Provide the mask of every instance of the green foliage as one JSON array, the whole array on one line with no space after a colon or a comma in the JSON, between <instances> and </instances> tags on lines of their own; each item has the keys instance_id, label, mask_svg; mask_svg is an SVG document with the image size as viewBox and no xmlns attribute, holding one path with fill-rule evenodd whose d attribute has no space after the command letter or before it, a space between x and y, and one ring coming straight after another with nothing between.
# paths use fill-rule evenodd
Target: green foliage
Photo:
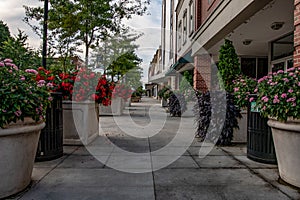
<instances>
[{"instance_id":1,"label":"green foliage","mask_svg":"<svg viewBox=\"0 0 300 200\"><path fill-rule=\"evenodd\" d=\"M10 37L10 32L8 27L7 24L5 24L1 19L0 21L0 51L1 51L3 43L8 40L11 36Z\"/></svg>"},{"instance_id":2,"label":"green foliage","mask_svg":"<svg viewBox=\"0 0 300 200\"><path fill-rule=\"evenodd\" d=\"M161 90L158 91L158 95L161 99L165 99L165 100L169 99L169 98L172 93L171 89L168 87L164 86Z\"/></svg>"},{"instance_id":3,"label":"green foliage","mask_svg":"<svg viewBox=\"0 0 300 200\"><path fill-rule=\"evenodd\" d=\"M146 6L150 3L149 0L140 1L140 0L127 1L119 0L114 1L106 0L79 0L75 1L71 0L51 0L50 4L48 25L50 30L59 35L61 40L68 39L66 40L82 42L85 46L85 54L86 64L88 64L89 49L94 46L100 41L104 40L109 35L114 35L124 28L124 25L121 23L124 18L130 19L132 15L142 15L146 12L147 8ZM38 21L40 25L44 24L42 16L43 10L42 8L33 8L25 6L26 14L24 21L30 24L31 19L32 20ZM34 30L40 30L42 27L35 27L31 25Z\"/></svg>"},{"instance_id":4,"label":"green foliage","mask_svg":"<svg viewBox=\"0 0 300 200\"><path fill-rule=\"evenodd\" d=\"M4 59L5 58L9 58L13 59L15 64L21 69L25 69L29 67L37 69L40 65L41 61L40 60L39 53L28 47L27 42L28 36L23 32L19 30L19 32L17 36L8 38L6 41L4 41L0 51L0 58Z\"/></svg>"},{"instance_id":5,"label":"green foliage","mask_svg":"<svg viewBox=\"0 0 300 200\"><path fill-rule=\"evenodd\" d=\"M257 104L261 110L261 114L266 117L272 117L276 118L281 121L286 121L290 117L297 119L300 119L300 72L299 68L290 68L286 73L282 70L264 77L258 80L258 97Z\"/></svg>"},{"instance_id":6,"label":"green foliage","mask_svg":"<svg viewBox=\"0 0 300 200\"><path fill-rule=\"evenodd\" d=\"M232 93L233 91L233 80L235 80L237 76L241 74L240 66L238 57L235 51L232 41L225 39L225 43L221 46L219 53L219 64L218 62L219 77L222 80L220 85L228 92Z\"/></svg>"},{"instance_id":7,"label":"green foliage","mask_svg":"<svg viewBox=\"0 0 300 200\"><path fill-rule=\"evenodd\" d=\"M179 90L185 97L187 101L190 101L194 99L193 97L194 95L193 96L194 91L193 86L193 77L192 73L188 72L190 71L185 71L179 85Z\"/></svg>"},{"instance_id":8,"label":"green foliage","mask_svg":"<svg viewBox=\"0 0 300 200\"><path fill-rule=\"evenodd\" d=\"M239 106L239 108L246 108L248 107L249 97L250 94L255 94L256 92L257 82L255 79L248 77L244 75L240 75L240 76L236 78L233 82L234 92L234 97L235 105Z\"/></svg>"}]
</instances>

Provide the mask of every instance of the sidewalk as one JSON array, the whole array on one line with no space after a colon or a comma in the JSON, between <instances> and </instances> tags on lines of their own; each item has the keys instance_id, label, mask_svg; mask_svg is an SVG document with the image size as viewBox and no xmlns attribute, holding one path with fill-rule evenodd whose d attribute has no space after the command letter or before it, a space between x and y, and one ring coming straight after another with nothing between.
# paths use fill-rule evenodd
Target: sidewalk
<instances>
[{"instance_id":1,"label":"sidewalk","mask_svg":"<svg viewBox=\"0 0 300 200\"><path fill-rule=\"evenodd\" d=\"M277 166L262 164L249 160L246 156L246 145L236 145L229 147L213 147L209 154L200 159L199 154L200 147L202 153L211 148L208 144L203 144L192 138L191 143L183 137L175 138L180 135L189 137L194 134L193 119L189 111L181 119L168 116L155 99L144 98L141 103L136 103L125 112L123 116L115 117L100 117L101 130L99 138L87 147L77 146L64 146L64 157L52 161L35 163L33 174L33 181L31 187L14 199L30 200L49 199L57 200L64 199L80 200L84 199L123 200L150 200L155 199L159 200L206 199L212 200L217 199L238 199L256 199L271 200L300 199L299 191L278 181L278 173ZM165 167L160 168L173 159L177 160ZM166 151L161 150L168 144ZM133 122L138 125L132 127ZM181 152L187 148L182 155Z\"/></svg>"}]
</instances>

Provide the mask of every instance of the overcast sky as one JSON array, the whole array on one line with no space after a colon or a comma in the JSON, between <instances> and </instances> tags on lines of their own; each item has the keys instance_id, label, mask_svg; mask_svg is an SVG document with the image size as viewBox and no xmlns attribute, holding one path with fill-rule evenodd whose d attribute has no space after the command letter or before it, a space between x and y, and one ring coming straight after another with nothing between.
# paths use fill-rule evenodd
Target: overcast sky
<instances>
[{"instance_id":1,"label":"overcast sky","mask_svg":"<svg viewBox=\"0 0 300 200\"><path fill-rule=\"evenodd\" d=\"M147 75L149 64L156 50L160 44L160 34L161 12L161 0L152 0L149 9L150 15L139 16L135 16L130 20L125 23L138 32L142 32L145 34L136 42L140 47L137 52L138 56L143 59L142 66L144 70L143 76L143 82L147 81ZM25 24L22 20L25 15L25 10L22 5L32 6L36 6L40 5L43 6L43 3L38 0L0 0L0 20L4 21L9 27L11 34L13 35L17 34L17 30L19 29L25 32L29 37L29 45L32 47L37 48L41 45L41 41L39 37L35 35L29 26Z\"/></svg>"}]
</instances>

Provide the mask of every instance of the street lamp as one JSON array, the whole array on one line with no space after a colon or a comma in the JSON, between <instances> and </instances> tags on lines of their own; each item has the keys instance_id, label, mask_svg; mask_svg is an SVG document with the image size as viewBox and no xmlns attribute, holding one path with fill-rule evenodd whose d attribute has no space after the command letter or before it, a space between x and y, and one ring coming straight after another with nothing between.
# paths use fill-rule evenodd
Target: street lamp
<instances>
[{"instance_id":1,"label":"street lamp","mask_svg":"<svg viewBox=\"0 0 300 200\"><path fill-rule=\"evenodd\" d=\"M44 16L43 33L43 41L42 58L42 65L46 70L46 65L47 49L47 33L48 25L47 27L48 23L48 0L44 0Z\"/></svg>"}]
</instances>

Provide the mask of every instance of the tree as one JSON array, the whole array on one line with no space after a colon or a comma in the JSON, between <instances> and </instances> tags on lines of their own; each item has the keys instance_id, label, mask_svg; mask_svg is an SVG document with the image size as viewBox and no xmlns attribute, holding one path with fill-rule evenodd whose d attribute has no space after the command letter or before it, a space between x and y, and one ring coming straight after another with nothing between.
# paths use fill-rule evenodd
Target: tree
<instances>
[{"instance_id":1,"label":"tree","mask_svg":"<svg viewBox=\"0 0 300 200\"><path fill-rule=\"evenodd\" d=\"M241 73L240 67L239 60L234 47L232 41L225 39L225 43L221 46L220 50L218 67L219 73L219 75L222 80L220 85L228 92L232 93L233 91L233 80L235 80Z\"/></svg>"},{"instance_id":2,"label":"tree","mask_svg":"<svg viewBox=\"0 0 300 200\"><path fill-rule=\"evenodd\" d=\"M128 73L133 73L133 72L129 72L133 69L138 68L142 61L133 51L131 52L127 52L120 56L110 64L108 68L106 73L111 75L112 79L116 77L118 82L120 80L122 76L126 75ZM140 70L133 70L134 72L139 71Z\"/></svg>"},{"instance_id":3,"label":"tree","mask_svg":"<svg viewBox=\"0 0 300 200\"><path fill-rule=\"evenodd\" d=\"M118 0L110 1L112 0L79 0L75 1L71 0L51 0L51 5L49 11L49 19L48 21L50 30L57 30L66 33L66 37L71 37L83 43L85 47L85 61L88 65L89 49L99 41L104 40L109 35L113 35L123 29L122 20L125 18L130 18L134 15L143 15L146 11L150 0L134 0L130 1ZM41 15L44 9L40 8L33 9L29 7L25 7L26 11L27 20L38 20L42 25L42 20Z\"/></svg>"},{"instance_id":4,"label":"tree","mask_svg":"<svg viewBox=\"0 0 300 200\"><path fill-rule=\"evenodd\" d=\"M11 58L18 67L22 69L31 68L36 68L40 66L40 60L39 53L30 48L27 43L28 36L23 32L19 30L18 34L14 37L10 37L5 41L3 43L1 47L0 54L0 58Z\"/></svg>"},{"instance_id":5,"label":"tree","mask_svg":"<svg viewBox=\"0 0 300 200\"><path fill-rule=\"evenodd\" d=\"M142 85L141 81L142 75L142 68L138 66L130 70L124 75L123 79L126 84L131 86L132 88L136 89Z\"/></svg>"},{"instance_id":6,"label":"tree","mask_svg":"<svg viewBox=\"0 0 300 200\"><path fill-rule=\"evenodd\" d=\"M135 51L138 47L139 46L134 43L141 35L142 34L137 34L133 32L133 31L129 29L125 29L120 33L116 35L107 37L105 40L98 43L96 45L93 49L92 58L93 60L92 65L96 68L102 69L104 72L104 74L106 74L108 67L115 61L120 57L125 54Z\"/></svg>"},{"instance_id":7,"label":"tree","mask_svg":"<svg viewBox=\"0 0 300 200\"><path fill-rule=\"evenodd\" d=\"M8 24L5 24L1 19L0 21L0 51L1 51L3 43L6 41L10 38L11 38L9 29L7 25Z\"/></svg>"}]
</instances>

